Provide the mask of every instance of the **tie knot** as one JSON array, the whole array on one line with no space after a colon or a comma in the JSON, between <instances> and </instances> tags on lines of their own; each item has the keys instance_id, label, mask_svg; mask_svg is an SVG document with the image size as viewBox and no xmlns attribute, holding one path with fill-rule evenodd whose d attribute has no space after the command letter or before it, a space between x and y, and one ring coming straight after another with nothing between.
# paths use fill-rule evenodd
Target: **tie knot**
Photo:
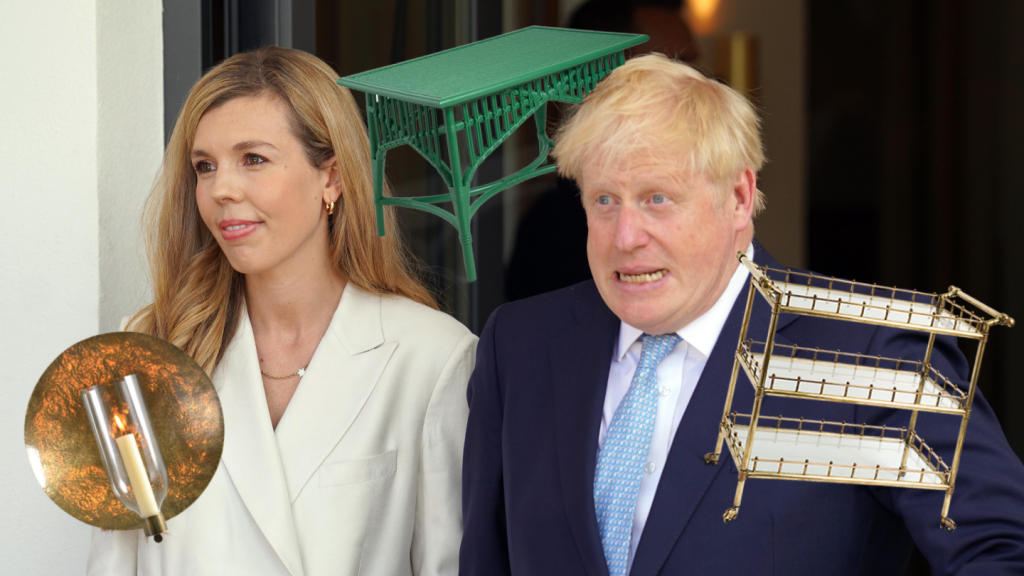
<instances>
[{"instance_id":1,"label":"tie knot","mask_svg":"<svg viewBox=\"0 0 1024 576\"><path fill-rule=\"evenodd\" d=\"M659 335L652 335L644 333L641 337L642 345L640 361L641 364L656 365L660 363L678 344L682 340L678 334L674 333Z\"/></svg>"}]
</instances>

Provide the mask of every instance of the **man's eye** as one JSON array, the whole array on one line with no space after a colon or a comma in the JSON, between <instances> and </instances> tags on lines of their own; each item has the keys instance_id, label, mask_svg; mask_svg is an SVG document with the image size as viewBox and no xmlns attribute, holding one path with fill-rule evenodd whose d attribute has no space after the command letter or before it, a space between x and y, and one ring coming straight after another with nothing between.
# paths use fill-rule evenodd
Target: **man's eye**
<instances>
[{"instance_id":1,"label":"man's eye","mask_svg":"<svg viewBox=\"0 0 1024 576\"><path fill-rule=\"evenodd\" d=\"M249 153L244 156L244 163L247 165L258 165L264 163L266 160L262 157L255 154Z\"/></svg>"},{"instance_id":2,"label":"man's eye","mask_svg":"<svg viewBox=\"0 0 1024 576\"><path fill-rule=\"evenodd\" d=\"M213 166L210 162L206 161L199 161L194 166L195 172L198 174L204 174L209 172L213 170Z\"/></svg>"},{"instance_id":3,"label":"man's eye","mask_svg":"<svg viewBox=\"0 0 1024 576\"><path fill-rule=\"evenodd\" d=\"M607 205L611 204L611 199L609 196L603 195L604 196L599 196L597 199L597 203L601 205Z\"/></svg>"},{"instance_id":4,"label":"man's eye","mask_svg":"<svg viewBox=\"0 0 1024 576\"><path fill-rule=\"evenodd\" d=\"M656 194L651 199L652 203L656 204L660 204L665 202L667 199L664 195Z\"/></svg>"}]
</instances>

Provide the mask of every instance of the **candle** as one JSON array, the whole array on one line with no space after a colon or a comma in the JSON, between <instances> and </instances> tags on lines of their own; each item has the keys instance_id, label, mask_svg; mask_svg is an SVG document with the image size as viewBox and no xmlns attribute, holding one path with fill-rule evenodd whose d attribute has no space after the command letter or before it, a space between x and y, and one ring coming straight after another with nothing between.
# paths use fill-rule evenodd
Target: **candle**
<instances>
[{"instance_id":1,"label":"candle","mask_svg":"<svg viewBox=\"0 0 1024 576\"><path fill-rule=\"evenodd\" d=\"M160 514L160 509L156 502L146 469L133 434L129 432L115 440L132 487L141 517L146 518ZM123 430L120 419L115 416L118 426Z\"/></svg>"}]
</instances>

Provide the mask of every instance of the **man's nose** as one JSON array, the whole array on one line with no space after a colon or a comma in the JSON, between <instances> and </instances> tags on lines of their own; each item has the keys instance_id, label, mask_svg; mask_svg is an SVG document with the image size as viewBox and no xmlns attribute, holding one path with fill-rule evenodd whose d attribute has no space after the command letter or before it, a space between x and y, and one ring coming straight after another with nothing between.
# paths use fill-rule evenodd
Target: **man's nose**
<instances>
[{"instance_id":1,"label":"man's nose","mask_svg":"<svg viewBox=\"0 0 1024 576\"><path fill-rule=\"evenodd\" d=\"M617 218L615 234L615 249L624 252L631 252L646 245L650 239L645 226L643 215L635 208L624 204Z\"/></svg>"}]
</instances>

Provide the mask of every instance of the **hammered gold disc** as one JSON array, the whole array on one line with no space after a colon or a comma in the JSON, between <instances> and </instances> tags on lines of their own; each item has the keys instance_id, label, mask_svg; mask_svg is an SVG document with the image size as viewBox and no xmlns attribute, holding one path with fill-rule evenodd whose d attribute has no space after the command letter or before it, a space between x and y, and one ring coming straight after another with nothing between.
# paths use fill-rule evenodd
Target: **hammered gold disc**
<instances>
[{"instance_id":1,"label":"hammered gold disc","mask_svg":"<svg viewBox=\"0 0 1024 576\"><path fill-rule=\"evenodd\" d=\"M119 332L99 335L75 344L54 360L39 380L29 402L25 423L25 441L31 467L44 491L60 508L83 522L105 529L139 529L141 518L128 509L114 496L80 395L81 391L94 385L111 383L129 374L137 376L167 468L169 481L168 492L162 507L163 516L168 520L185 510L202 494L217 469L223 448L224 428L220 402L210 379L194 360L174 345L159 338L133 332Z\"/></svg>"}]
</instances>

